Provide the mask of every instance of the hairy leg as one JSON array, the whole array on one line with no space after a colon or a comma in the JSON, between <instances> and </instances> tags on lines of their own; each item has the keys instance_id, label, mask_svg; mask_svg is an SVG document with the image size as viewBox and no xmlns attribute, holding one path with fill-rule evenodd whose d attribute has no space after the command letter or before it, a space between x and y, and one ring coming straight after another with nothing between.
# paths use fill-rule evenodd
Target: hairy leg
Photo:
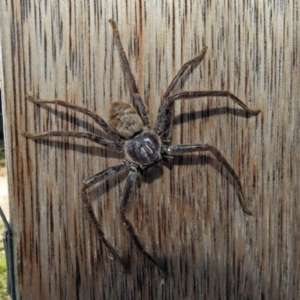
<instances>
[{"instance_id":1,"label":"hairy leg","mask_svg":"<svg viewBox=\"0 0 300 300\"><path fill-rule=\"evenodd\" d=\"M121 214L121 218L127 231L128 231L130 237L133 241L139 251L157 266L164 274L165 277L166 275L166 271L164 267L146 251L144 246L142 244L129 220L127 219L126 214L128 207L128 201L132 197L132 193L135 191L137 178L139 174L136 168L132 167L128 177L122 197L121 205L120 208Z\"/></svg>"},{"instance_id":2,"label":"hairy leg","mask_svg":"<svg viewBox=\"0 0 300 300\"><path fill-rule=\"evenodd\" d=\"M253 115L257 115L260 111L260 109L256 110L251 109L241 100L229 91L193 91L189 92L183 92L170 96L167 98L162 100L159 110L154 130L158 134L159 134L163 142L167 144L170 143L171 137L171 130L174 114L174 101L181 99L188 99L204 97L215 96L228 97L241 107L246 110L249 114Z\"/></svg>"},{"instance_id":3,"label":"hairy leg","mask_svg":"<svg viewBox=\"0 0 300 300\"><path fill-rule=\"evenodd\" d=\"M61 106L72 109L73 110L78 111L94 119L95 122L108 134L112 136L117 138L118 140L122 140L122 137L107 123L98 115L85 108L68 103L68 102L56 99L54 100L43 100L36 98L31 95L27 94L26 97L27 100L32 102L37 105L49 104L53 104Z\"/></svg>"},{"instance_id":4,"label":"hairy leg","mask_svg":"<svg viewBox=\"0 0 300 300\"><path fill-rule=\"evenodd\" d=\"M60 131L50 131L46 132L37 134L32 134L27 132L23 132L22 134L23 136L34 140L38 139L42 139L46 137L55 136L66 137L85 138L90 140L107 148L115 150L119 152L123 152L123 148L122 145L121 145L97 135L90 133L80 132Z\"/></svg>"},{"instance_id":5,"label":"hairy leg","mask_svg":"<svg viewBox=\"0 0 300 300\"><path fill-rule=\"evenodd\" d=\"M188 99L204 97L214 96L229 97L238 105L248 112L248 113L252 115L256 115L261 111L260 109L256 110L253 110L248 107L245 103L232 93L229 91L192 91L190 92L182 92L169 97L168 100L171 101L182 99Z\"/></svg>"},{"instance_id":6,"label":"hairy leg","mask_svg":"<svg viewBox=\"0 0 300 300\"><path fill-rule=\"evenodd\" d=\"M122 259L110 243L106 239L98 221L91 204L88 199L87 189L93 185L104 180L108 179L124 170L129 167L128 162L122 162L124 163L109 168L97 174L90 177L83 182L82 190L82 198L85 206L90 217L90 219L94 226L98 234L101 241L105 244L108 249L113 255L123 266L126 271L127 267L127 264L124 259Z\"/></svg>"},{"instance_id":7,"label":"hairy leg","mask_svg":"<svg viewBox=\"0 0 300 300\"><path fill-rule=\"evenodd\" d=\"M113 32L115 40L117 44L118 49L121 61L121 63L125 76L126 82L129 88L131 95L133 99L133 105L138 112L142 120L144 125L148 128L150 128L150 123L148 113L146 106L139 93L135 80L131 71L127 57L122 45L118 29L116 25L116 22L112 19L109 20L109 21L113 29Z\"/></svg>"},{"instance_id":8,"label":"hairy leg","mask_svg":"<svg viewBox=\"0 0 300 300\"><path fill-rule=\"evenodd\" d=\"M168 87L163 97L163 99L168 98L170 94L173 90L181 77L185 72L188 68L190 66L194 63L198 61L201 62L206 52L207 48L207 46L204 46L199 55L190 60L184 64L174 78L171 83Z\"/></svg>"},{"instance_id":9,"label":"hairy leg","mask_svg":"<svg viewBox=\"0 0 300 300\"><path fill-rule=\"evenodd\" d=\"M210 151L214 156L227 170L232 176L239 190L239 201L244 212L249 215L252 215L252 213L246 206L246 204L244 200L244 197L240 180L238 176L234 170L230 165L226 159L218 149L213 146L206 144L192 144L188 145L184 145L170 146L167 149L167 153L170 155L182 155L180 154L190 153L198 151Z\"/></svg>"}]
</instances>

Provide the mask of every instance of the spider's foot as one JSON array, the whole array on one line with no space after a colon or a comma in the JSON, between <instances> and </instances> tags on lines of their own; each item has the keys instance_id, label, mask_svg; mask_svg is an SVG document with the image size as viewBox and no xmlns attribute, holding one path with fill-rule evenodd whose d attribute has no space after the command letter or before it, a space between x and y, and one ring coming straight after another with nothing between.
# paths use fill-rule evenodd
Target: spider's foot
<instances>
[{"instance_id":1,"label":"spider's foot","mask_svg":"<svg viewBox=\"0 0 300 300\"><path fill-rule=\"evenodd\" d=\"M163 279L162 283L164 283L168 278L168 274L166 269L165 268L161 271L163 271Z\"/></svg>"},{"instance_id":2,"label":"spider's foot","mask_svg":"<svg viewBox=\"0 0 300 300\"><path fill-rule=\"evenodd\" d=\"M125 259L120 256L119 255L113 248L109 247L109 250L112 252L113 256L111 259L113 260L116 259L121 265L121 269L122 269L121 273L124 274L126 274L128 272L130 264L128 260Z\"/></svg>"},{"instance_id":3,"label":"spider's foot","mask_svg":"<svg viewBox=\"0 0 300 300\"><path fill-rule=\"evenodd\" d=\"M261 111L261 109L256 109L258 110L248 110L248 112L252 115L256 115L260 113Z\"/></svg>"},{"instance_id":4,"label":"spider's foot","mask_svg":"<svg viewBox=\"0 0 300 300\"><path fill-rule=\"evenodd\" d=\"M206 52L208 48L208 46L204 45L203 48L199 54L198 57L202 58Z\"/></svg>"},{"instance_id":5,"label":"spider's foot","mask_svg":"<svg viewBox=\"0 0 300 300\"><path fill-rule=\"evenodd\" d=\"M36 103L37 103L37 99L30 94L26 94L25 98L27 98L25 99L31 102Z\"/></svg>"},{"instance_id":6,"label":"spider's foot","mask_svg":"<svg viewBox=\"0 0 300 300\"><path fill-rule=\"evenodd\" d=\"M244 212L245 213L249 215L253 215L253 213L247 208L247 204L248 204L245 200L243 194L241 190L240 193L238 197L239 199L240 204L242 208L242 209Z\"/></svg>"},{"instance_id":7,"label":"spider's foot","mask_svg":"<svg viewBox=\"0 0 300 300\"><path fill-rule=\"evenodd\" d=\"M36 135L26 132L22 132L21 135L27 138L32 139L36 139L37 138Z\"/></svg>"},{"instance_id":8,"label":"spider's foot","mask_svg":"<svg viewBox=\"0 0 300 300\"><path fill-rule=\"evenodd\" d=\"M244 207L242 208L245 213L249 215L253 215L253 214L248 208Z\"/></svg>"},{"instance_id":9,"label":"spider's foot","mask_svg":"<svg viewBox=\"0 0 300 300\"><path fill-rule=\"evenodd\" d=\"M115 20L113 19L109 19L109 22L114 30L117 30L117 26Z\"/></svg>"},{"instance_id":10,"label":"spider's foot","mask_svg":"<svg viewBox=\"0 0 300 300\"><path fill-rule=\"evenodd\" d=\"M167 280L168 276L168 274L165 264L164 265L157 261L158 260L152 259L151 260L158 268L163 274L163 279L164 281Z\"/></svg>"},{"instance_id":11,"label":"spider's foot","mask_svg":"<svg viewBox=\"0 0 300 300\"><path fill-rule=\"evenodd\" d=\"M122 275L128 274L127 273L129 269L129 264L123 261L121 262L122 268L122 272L121 270Z\"/></svg>"}]
</instances>

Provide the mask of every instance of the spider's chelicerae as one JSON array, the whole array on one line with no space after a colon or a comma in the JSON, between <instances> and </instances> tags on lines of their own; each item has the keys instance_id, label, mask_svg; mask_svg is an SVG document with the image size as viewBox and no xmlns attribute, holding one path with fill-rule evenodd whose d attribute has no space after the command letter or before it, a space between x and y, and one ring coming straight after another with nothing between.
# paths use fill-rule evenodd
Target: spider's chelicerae
<instances>
[{"instance_id":1,"label":"spider's chelicerae","mask_svg":"<svg viewBox=\"0 0 300 300\"><path fill-rule=\"evenodd\" d=\"M239 200L244 212L250 215L252 213L247 209L244 199L241 184L238 176L219 150L209 144L194 144L170 146L174 111L174 104L176 100L215 96L228 97L252 115L258 114L261 110L253 110L249 108L237 97L229 91L187 91L171 94L183 74L193 63L202 61L208 47L204 47L200 54L183 65L168 87L162 98L154 128L151 130L147 108L139 93L120 39L119 33L114 20L109 20L112 27L126 81L131 95L133 106L123 102L112 102L110 109L109 122L104 121L100 116L87 109L59 100L39 100L27 94L26 98L35 104L54 104L66 107L85 114L93 119L112 139L107 139L93 133L62 131L50 131L38 134L22 133L26 137L32 139L39 139L51 136L58 136L80 138L86 138L107 148L124 154L123 162L100 172L84 181L82 187L82 197L88 212L101 240L118 261L126 267L127 263L116 251L104 236L88 198L87 189L98 182L105 180L125 170L129 171L121 201L120 208L121 220L138 250L166 274L164 266L150 254L146 251L126 215L129 200L140 176L154 167L159 167L162 163L170 161L173 156L202 151L208 151L224 166L234 179L239 193Z\"/></svg>"}]
</instances>

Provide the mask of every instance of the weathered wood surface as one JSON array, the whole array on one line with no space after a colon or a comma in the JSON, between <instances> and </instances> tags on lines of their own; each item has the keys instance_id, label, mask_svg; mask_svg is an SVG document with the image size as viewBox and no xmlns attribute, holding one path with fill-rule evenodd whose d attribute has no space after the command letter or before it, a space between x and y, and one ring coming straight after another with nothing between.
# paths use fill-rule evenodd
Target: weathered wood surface
<instances>
[{"instance_id":1,"label":"weathered wood surface","mask_svg":"<svg viewBox=\"0 0 300 300\"><path fill-rule=\"evenodd\" d=\"M6 135L6 150L9 180L11 224L13 228L16 283L18 299L288 299L300 299L299 206L299 128L300 60L299 1L114 1L40 1L4 1L0 2L4 76L3 80ZM236 188L227 172L208 154L202 153L191 158L176 159L172 170L165 168L154 173L144 182L131 206L129 217L148 251L166 264L170 277L162 284L162 274L148 261L143 258L129 240L121 223L118 209L126 175L91 189L90 197L107 238L130 263L130 271L124 275L121 266L100 242L83 208L80 192L81 181L119 161L123 158L88 141L56 138L35 142L21 136L22 131L73 130L100 132L91 120L79 113L59 107L36 107L24 99L27 91L42 98L59 98L90 109L106 118L110 103L115 100L130 101L108 18L114 18L117 22L124 47L141 93L147 103L153 125L162 94L182 64L197 54L207 44L208 50L203 62L193 67L178 90L193 90L228 89L246 101L251 108L261 108L261 114L250 118L229 99L214 98L188 100L177 102L172 144L203 142L212 144L219 148L239 175L253 216L244 215L239 205Z\"/></svg>"}]
</instances>

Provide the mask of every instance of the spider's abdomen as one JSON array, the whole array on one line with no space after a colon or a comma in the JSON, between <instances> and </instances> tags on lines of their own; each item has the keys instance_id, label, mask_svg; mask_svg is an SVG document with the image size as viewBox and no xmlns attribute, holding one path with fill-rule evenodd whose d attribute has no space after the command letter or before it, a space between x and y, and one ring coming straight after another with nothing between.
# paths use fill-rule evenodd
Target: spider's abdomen
<instances>
[{"instance_id":1,"label":"spider's abdomen","mask_svg":"<svg viewBox=\"0 0 300 300\"><path fill-rule=\"evenodd\" d=\"M123 137L127 139L131 138L135 135L143 130L143 123L135 108L129 104L124 102L114 102L111 104L110 111L109 122L112 127Z\"/></svg>"},{"instance_id":2,"label":"spider's abdomen","mask_svg":"<svg viewBox=\"0 0 300 300\"><path fill-rule=\"evenodd\" d=\"M160 148L161 150L161 141L158 135L151 131L144 131L135 137L131 140L127 141L125 144L125 154L127 160L136 164L143 169L151 166L160 162L162 158L161 157Z\"/></svg>"}]
</instances>

